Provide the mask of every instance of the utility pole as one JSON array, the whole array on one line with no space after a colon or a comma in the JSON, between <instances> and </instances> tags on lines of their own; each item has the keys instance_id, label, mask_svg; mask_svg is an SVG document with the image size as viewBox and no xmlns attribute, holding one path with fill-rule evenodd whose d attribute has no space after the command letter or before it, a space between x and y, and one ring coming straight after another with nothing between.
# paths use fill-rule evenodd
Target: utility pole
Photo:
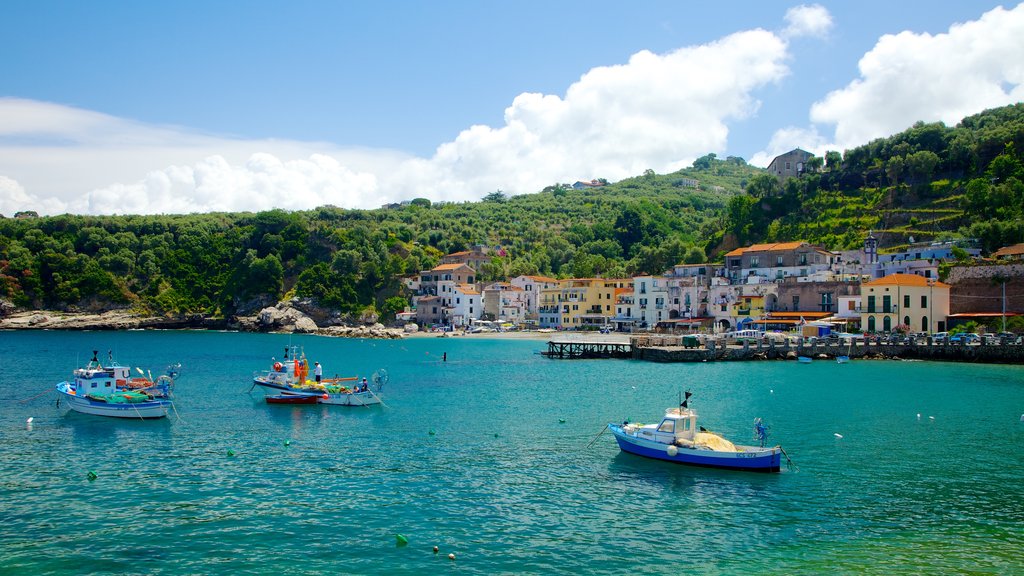
<instances>
[{"instance_id":1,"label":"utility pole","mask_svg":"<svg viewBox=\"0 0 1024 576\"><path fill-rule=\"evenodd\" d=\"M1006 333L1006 304L1005 287L1006 281L1004 278L1001 284L1002 284L1002 312L1001 316L1002 322L1002 332Z\"/></svg>"}]
</instances>

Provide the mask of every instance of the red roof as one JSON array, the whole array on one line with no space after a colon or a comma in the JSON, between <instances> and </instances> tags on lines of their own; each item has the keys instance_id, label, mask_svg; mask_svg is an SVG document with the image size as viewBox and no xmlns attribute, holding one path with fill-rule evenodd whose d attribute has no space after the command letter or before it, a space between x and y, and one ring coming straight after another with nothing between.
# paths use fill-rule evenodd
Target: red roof
<instances>
[{"instance_id":1,"label":"red roof","mask_svg":"<svg viewBox=\"0 0 1024 576\"><path fill-rule=\"evenodd\" d=\"M937 280L926 278L923 276L915 274L896 273L862 284L862 286L876 286L893 285L902 286L925 287L932 286L940 288L948 288L951 286Z\"/></svg>"}]
</instances>

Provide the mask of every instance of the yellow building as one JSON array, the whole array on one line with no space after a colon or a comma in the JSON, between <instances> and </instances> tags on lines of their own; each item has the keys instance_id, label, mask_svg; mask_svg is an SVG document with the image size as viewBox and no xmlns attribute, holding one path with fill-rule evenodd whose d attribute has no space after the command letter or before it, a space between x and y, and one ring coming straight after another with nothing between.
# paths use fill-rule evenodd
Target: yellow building
<instances>
[{"instance_id":1,"label":"yellow building","mask_svg":"<svg viewBox=\"0 0 1024 576\"><path fill-rule=\"evenodd\" d=\"M615 289L633 286L631 279L615 279L587 278L558 280L558 286L542 289L540 299L540 319L542 327L569 329L610 324L615 315Z\"/></svg>"},{"instance_id":2,"label":"yellow building","mask_svg":"<svg viewBox=\"0 0 1024 576\"><path fill-rule=\"evenodd\" d=\"M945 332L950 301L950 285L915 274L892 274L861 285L861 327L868 332L888 332L900 325L905 325L910 332Z\"/></svg>"},{"instance_id":3,"label":"yellow building","mask_svg":"<svg viewBox=\"0 0 1024 576\"><path fill-rule=\"evenodd\" d=\"M746 319L758 319L764 316L766 312L765 300L765 296L761 295L747 295L743 296L737 296L736 300L731 303L729 312L730 316L736 319L737 326L742 321Z\"/></svg>"}]
</instances>

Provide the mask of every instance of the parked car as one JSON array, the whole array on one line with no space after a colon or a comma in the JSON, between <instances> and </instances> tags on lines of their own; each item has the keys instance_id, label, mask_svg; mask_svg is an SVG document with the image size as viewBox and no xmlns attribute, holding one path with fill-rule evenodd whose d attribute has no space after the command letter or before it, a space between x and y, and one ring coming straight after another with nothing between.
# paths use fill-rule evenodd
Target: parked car
<instances>
[{"instance_id":1,"label":"parked car","mask_svg":"<svg viewBox=\"0 0 1024 576\"><path fill-rule=\"evenodd\" d=\"M964 344L976 343L980 341L980 336L975 333L957 333L950 337L950 342L953 343L966 343Z\"/></svg>"},{"instance_id":2,"label":"parked car","mask_svg":"<svg viewBox=\"0 0 1024 576\"><path fill-rule=\"evenodd\" d=\"M938 343L945 343L949 337L948 332L938 332L932 334L933 342Z\"/></svg>"}]
</instances>

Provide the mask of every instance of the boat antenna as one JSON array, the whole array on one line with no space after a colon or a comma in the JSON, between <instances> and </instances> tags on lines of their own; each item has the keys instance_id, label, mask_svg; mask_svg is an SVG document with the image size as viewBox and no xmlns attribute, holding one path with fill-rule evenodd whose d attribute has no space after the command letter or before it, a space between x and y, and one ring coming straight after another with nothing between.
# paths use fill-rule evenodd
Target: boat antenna
<instances>
[{"instance_id":1,"label":"boat antenna","mask_svg":"<svg viewBox=\"0 0 1024 576\"><path fill-rule=\"evenodd\" d=\"M688 409L688 401L692 394L690 391L686 391L685 394L685 398L680 404L680 408L683 409Z\"/></svg>"}]
</instances>

